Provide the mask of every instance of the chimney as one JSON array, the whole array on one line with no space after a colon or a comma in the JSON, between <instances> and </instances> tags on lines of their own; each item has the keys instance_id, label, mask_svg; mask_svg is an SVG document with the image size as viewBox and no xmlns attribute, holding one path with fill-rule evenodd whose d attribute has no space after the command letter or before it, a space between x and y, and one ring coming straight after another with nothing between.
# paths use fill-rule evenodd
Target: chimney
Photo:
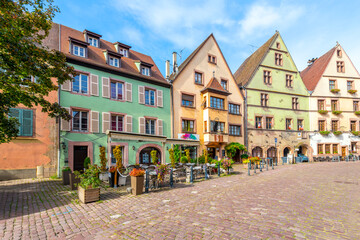
<instances>
[{"instance_id":1,"label":"chimney","mask_svg":"<svg viewBox=\"0 0 360 240\"><path fill-rule=\"evenodd\" d=\"M170 61L168 60L166 60L165 65L165 71L166 79L168 79L170 75Z\"/></svg>"},{"instance_id":2,"label":"chimney","mask_svg":"<svg viewBox=\"0 0 360 240\"><path fill-rule=\"evenodd\" d=\"M312 65L318 58L311 58L313 59L309 59L307 63L308 63L308 66Z\"/></svg>"},{"instance_id":3,"label":"chimney","mask_svg":"<svg viewBox=\"0 0 360 240\"><path fill-rule=\"evenodd\" d=\"M177 71L177 52L173 52L173 71L176 75Z\"/></svg>"}]
</instances>

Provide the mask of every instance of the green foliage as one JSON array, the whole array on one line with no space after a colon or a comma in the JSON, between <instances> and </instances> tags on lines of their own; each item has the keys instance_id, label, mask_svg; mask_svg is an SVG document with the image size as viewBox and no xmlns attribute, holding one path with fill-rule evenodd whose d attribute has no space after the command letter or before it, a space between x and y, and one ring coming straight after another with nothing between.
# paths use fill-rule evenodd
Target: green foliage
<instances>
[{"instance_id":1,"label":"green foliage","mask_svg":"<svg viewBox=\"0 0 360 240\"><path fill-rule=\"evenodd\" d=\"M55 180L60 178L56 175L58 174L53 174L55 175L50 176L50 179Z\"/></svg>"},{"instance_id":2,"label":"green foliage","mask_svg":"<svg viewBox=\"0 0 360 240\"><path fill-rule=\"evenodd\" d=\"M121 170L123 166L122 163L122 152L121 147L122 146L118 145L113 149L113 153L115 160L116 158L116 168L120 170L120 168Z\"/></svg>"},{"instance_id":3,"label":"green foliage","mask_svg":"<svg viewBox=\"0 0 360 240\"><path fill-rule=\"evenodd\" d=\"M355 136L359 136L360 135L360 131L352 131L351 133Z\"/></svg>"},{"instance_id":4,"label":"green foliage","mask_svg":"<svg viewBox=\"0 0 360 240\"><path fill-rule=\"evenodd\" d=\"M179 162L180 160L181 153L179 145L175 145L173 146L174 152L174 154L175 162Z\"/></svg>"},{"instance_id":5,"label":"green foliage","mask_svg":"<svg viewBox=\"0 0 360 240\"><path fill-rule=\"evenodd\" d=\"M46 98L50 92L58 90L57 86L67 80L71 80L75 73L73 67L67 65L65 55L55 50L50 50L43 45L44 39L47 37L52 26L52 20L56 12L60 12L58 8L52 5L52 0L36 0L12 1L7 0L1 1L0 8L0 77L0 143L8 142L18 135L17 118L8 118L9 110L21 104L28 108L36 106L41 106L43 112L47 112L50 117L61 117L67 120L71 118L68 112L55 102L51 102ZM36 78L36 82L30 80L28 76L32 76ZM55 81L50 80L52 77L58 79Z\"/></svg>"},{"instance_id":6,"label":"green foliage","mask_svg":"<svg viewBox=\"0 0 360 240\"><path fill-rule=\"evenodd\" d=\"M326 135L330 134L330 131L320 131L319 133L322 135Z\"/></svg>"},{"instance_id":7,"label":"green foliage","mask_svg":"<svg viewBox=\"0 0 360 240\"><path fill-rule=\"evenodd\" d=\"M175 165L175 162L176 164L175 159L174 152L173 148L171 148L167 151L169 151L169 156L171 161L171 165L174 169Z\"/></svg>"},{"instance_id":8,"label":"green foliage","mask_svg":"<svg viewBox=\"0 0 360 240\"><path fill-rule=\"evenodd\" d=\"M241 157L241 159L246 159L250 156L247 154L242 154Z\"/></svg>"},{"instance_id":9,"label":"green foliage","mask_svg":"<svg viewBox=\"0 0 360 240\"><path fill-rule=\"evenodd\" d=\"M186 156L182 156L180 160L181 163L187 163L188 161L188 160Z\"/></svg>"},{"instance_id":10,"label":"green foliage","mask_svg":"<svg viewBox=\"0 0 360 240\"><path fill-rule=\"evenodd\" d=\"M360 115L360 111L355 111L354 114L356 115Z\"/></svg>"},{"instance_id":11,"label":"green foliage","mask_svg":"<svg viewBox=\"0 0 360 240\"><path fill-rule=\"evenodd\" d=\"M350 89L349 91L348 89L348 93L353 94L354 94L358 91L354 89Z\"/></svg>"},{"instance_id":12,"label":"green foliage","mask_svg":"<svg viewBox=\"0 0 360 240\"><path fill-rule=\"evenodd\" d=\"M321 114L327 114L329 112L326 110L319 110L318 112Z\"/></svg>"},{"instance_id":13,"label":"green foliage","mask_svg":"<svg viewBox=\"0 0 360 240\"><path fill-rule=\"evenodd\" d=\"M64 172L67 171L71 171L70 167L63 167L62 171Z\"/></svg>"},{"instance_id":14,"label":"green foliage","mask_svg":"<svg viewBox=\"0 0 360 240\"><path fill-rule=\"evenodd\" d=\"M106 171L106 167L107 163L106 154L105 147L99 147L100 153L99 158L100 156L101 170L103 172L105 172Z\"/></svg>"},{"instance_id":15,"label":"green foliage","mask_svg":"<svg viewBox=\"0 0 360 240\"><path fill-rule=\"evenodd\" d=\"M336 135L341 135L342 133L342 131L334 131L333 134Z\"/></svg>"},{"instance_id":16,"label":"green foliage","mask_svg":"<svg viewBox=\"0 0 360 240\"><path fill-rule=\"evenodd\" d=\"M335 110L331 112L335 115L338 115L342 113L342 111L337 111Z\"/></svg>"},{"instance_id":17,"label":"green foliage","mask_svg":"<svg viewBox=\"0 0 360 240\"><path fill-rule=\"evenodd\" d=\"M191 160L190 155L190 149L185 149L186 157L188 163L190 163L190 158Z\"/></svg>"},{"instance_id":18,"label":"green foliage","mask_svg":"<svg viewBox=\"0 0 360 240\"><path fill-rule=\"evenodd\" d=\"M158 164L157 150L153 150L150 152L152 163L154 164Z\"/></svg>"},{"instance_id":19,"label":"green foliage","mask_svg":"<svg viewBox=\"0 0 360 240\"><path fill-rule=\"evenodd\" d=\"M100 187L101 182L98 176L101 171L100 170L97 165L89 165L87 169L85 170L83 174L80 174L78 171L74 172L77 178L81 179L80 180L79 186L80 186L85 189L93 188L97 188Z\"/></svg>"},{"instance_id":20,"label":"green foliage","mask_svg":"<svg viewBox=\"0 0 360 240\"><path fill-rule=\"evenodd\" d=\"M84 161L84 168L87 169L91 163L91 161L89 157L86 157Z\"/></svg>"},{"instance_id":21,"label":"green foliage","mask_svg":"<svg viewBox=\"0 0 360 240\"><path fill-rule=\"evenodd\" d=\"M243 145L237 142L231 142L233 143L229 143L225 148L227 156L227 157L232 158L234 157L237 151L237 150L242 151L246 151L246 147Z\"/></svg>"},{"instance_id":22,"label":"green foliage","mask_svg":"<svg viewBox=\"0 0 360 240\"><path fill-rule=\"evenodd\" d=\"M340 92L340 89L331 89L330 91L333 93L337 93Z\"/></svg>"},{"instance_id":23,"label":"green foliage","mask_svg":"<svg viewBox=\"0 0 360 240\"><path fill-rule=\"evenodd\" d=\"M204 149L203 151L204 159L204 163L208 163L209 160L208 153L207 149Z\"/></svg>"}]
</instances>

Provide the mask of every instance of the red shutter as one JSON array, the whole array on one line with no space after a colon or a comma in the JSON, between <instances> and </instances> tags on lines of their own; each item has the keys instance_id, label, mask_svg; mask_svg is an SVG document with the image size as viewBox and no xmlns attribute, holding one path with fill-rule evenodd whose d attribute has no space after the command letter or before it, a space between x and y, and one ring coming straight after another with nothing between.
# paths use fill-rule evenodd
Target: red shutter
<instances>
[{"instance_id":1,"label":"red shutter","mask_svg":"<svg viewBox=\"0 0 360 240\"><path fill-rule=\"evenodd\" d=\"M110 98L110 79L105 77L102 77L102 96L105 98Z\"/></svg>"},{"instance_id":2,"label":"red shutter","mask_svg":"<svg viewBox=\"0 0 360 240\"><path fill-rule=\"evenodd\" d=\"M61 119L61 130L64 131L70 131L71 129L71 121L72 120L68 121L64 119ZM64 107L64 109L66 109L70 114L70 108Z\"/></svg>"}]
</instances>

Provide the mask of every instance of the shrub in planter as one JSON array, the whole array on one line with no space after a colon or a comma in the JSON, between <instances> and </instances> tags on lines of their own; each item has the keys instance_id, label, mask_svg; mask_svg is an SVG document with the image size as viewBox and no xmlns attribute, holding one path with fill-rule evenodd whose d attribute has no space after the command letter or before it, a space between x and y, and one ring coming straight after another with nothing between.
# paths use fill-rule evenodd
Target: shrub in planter
<instances>
[{"instance_id":1,"label":"shrub in planter","mask_svg":"<svg viewBox=\"0 0 360 240\"><path fill-rule=\"evenodd\" d=\"M150 152L151 158L151 160L153 164L159 164L157 154L157 150L153 150Z\"/></svg>"},{"instance_id":2,"label":"shrub in planter","mask_svg":"<svg viewBox=\"0 0 360 240\"><path fill-rule=\"evenodd\" d=\"M107 160L106 157L106 151L105 147L99 147L100 152L99 156L101 165L100 166L101 173L100 173L99 177L101 181L108 181L108 173L106 171Z\"/></svg>"},{"instance_id":3,"label":"shrub in planter","mask_svg":"<svg viewBox=\"0 0 360 240\"><path fill-rule=\"evenodd\" d=\"M319 110L318 112L321 114L327 114L329 112L326 110Z\"/></svg>"},{"instance_id":4,"label":"shrub in planter","mask_svg":"<svg viewBox=\"0 0 360 240\"><path fill-rule=\"evenodd\" d=\"M85 170L88 169L88 168L91 163L91 161L89 157L86 157L84 161L84 168Z\"/></svg>"},{"instance_id":5,"label":"shrub in planter","mask_svg":"<svg viewBox=\"0 0 360 240\"><path fill-rule=\"evenodd\" d=\"M241 159L248 159L249 157L249 155L247 154L242 154L241 157Z\"/></svg>"},{"instance_id":6,"label":"shrub in planter","mask_svg":"<svg viewBox=\"0 0 360 240\"><path fill-rule=\"evenodd\" d=\"M229 173L231 168L233 167L231 166L235 163L234 162L232 159L228 158L225 158L221 160L221 168L222 168Z\"/></svg>"},{"instance_id":7,"label":"shrub in planter","mask_svg":"<svg viewBox=\"0 0 360 240\"><path fill-rule=\"evenodd\" d=\"M331 112L334 113L332 114L338 115L342 113L342 111L339 111L335 110Z\"/></svg>"},{"instance_id":8,"label":"shrub in planter","mask_svg":"<svg viewBox=\"0 0 360 240\"><path fill-rule=\"evenodd\" d=\"M342 133L342 131L334 131L333 134L336 135L341 135Z\"/></svg>"},{"instance_id":9,"label":"shrub in planter","mask_svg":"<svg viewBox=\"0 0 360 240\"><path fill-rule=\"evenodd\" d=\"M85 173L81 174L77 173L76 175L80 180L78 188L78 192L79 200L84 203L87 203L97 201L100 199L100 186L101 182L98 176L100 172L100 169L95 165L88 165L88 168L83 172Z\"/></svg>"},{"instance_id":10,"label":"shrub in planter","mask_svg":"<svg viewBox=\"0 0 360 240\"><path fill-rule=\"evenodd\" d=\"M80 180L77 176L79 173L78 174L76 170L74 173L70 173L70 184L71 190L76 190L80 181Z\"/></svg>"},{"instance_id":11,"label":"shrub in planter","mask_svg":"<svg viewBox=\"0 0 360 240\"><path fill-rule=\"evenodd\" d=\"M340 92L340 89L331 89L330 91L333 93L337 93Z\"/></svg>"},{"instance_id":12,"label":"shrub in planter","mask_svg":"<svg viewBox=\"0 0 360 240\"><path fill-rule=\"evenodd\" d=\"M322 135L329 135L330 133L330 131L320 131L319 133Z\"/></svg>"},{"instance_id":13,"label":"shrub in planter","mask_svg":"<svg viewBox=\"0 0 360 240\"><path fill-rule=\"evenodd\" d=\"M137 195L141 194L143 193L144 181L144 177L145 171L141 169L134 168L130 173L131 178L131 182L132 194Z\"/></svg>"},{"instance_id":14,"label":"shrub in planter","mask_svg":"<svg viewBox=\"0 0 360 240\"><path fill-rule=\"evenodd\" d=\"M62 175L63 185L69 185L70 183L70 177L71 169L68 167L64 167L62 170Z\"/></svg>"}]
</instances>

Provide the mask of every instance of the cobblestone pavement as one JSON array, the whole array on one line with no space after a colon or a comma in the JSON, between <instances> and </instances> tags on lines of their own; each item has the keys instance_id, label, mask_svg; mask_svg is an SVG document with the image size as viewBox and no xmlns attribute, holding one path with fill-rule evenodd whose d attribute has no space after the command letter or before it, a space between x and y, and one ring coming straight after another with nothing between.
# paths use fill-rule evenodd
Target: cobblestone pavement
<instances>
[{"instance_id":1,"label":"cobblestone pavement","mask_svg":"<svg viewBox=\"0 0 360 240\"><path fill-rule=\"evenodd\" d=\"M138 196L132 196L120 191L102 189L101 196L102 201L85 205L76 202L76 192L70 192L68 186L63 186L59 180L21 180L0 182L0 239L118 239L360 239L360 190L359 186L360 162L324 163L301 164L277 167L249 177L246 173L199 182L192 185L180 184L174 189L155 192Z\"/></svg>"}]
</instances>

